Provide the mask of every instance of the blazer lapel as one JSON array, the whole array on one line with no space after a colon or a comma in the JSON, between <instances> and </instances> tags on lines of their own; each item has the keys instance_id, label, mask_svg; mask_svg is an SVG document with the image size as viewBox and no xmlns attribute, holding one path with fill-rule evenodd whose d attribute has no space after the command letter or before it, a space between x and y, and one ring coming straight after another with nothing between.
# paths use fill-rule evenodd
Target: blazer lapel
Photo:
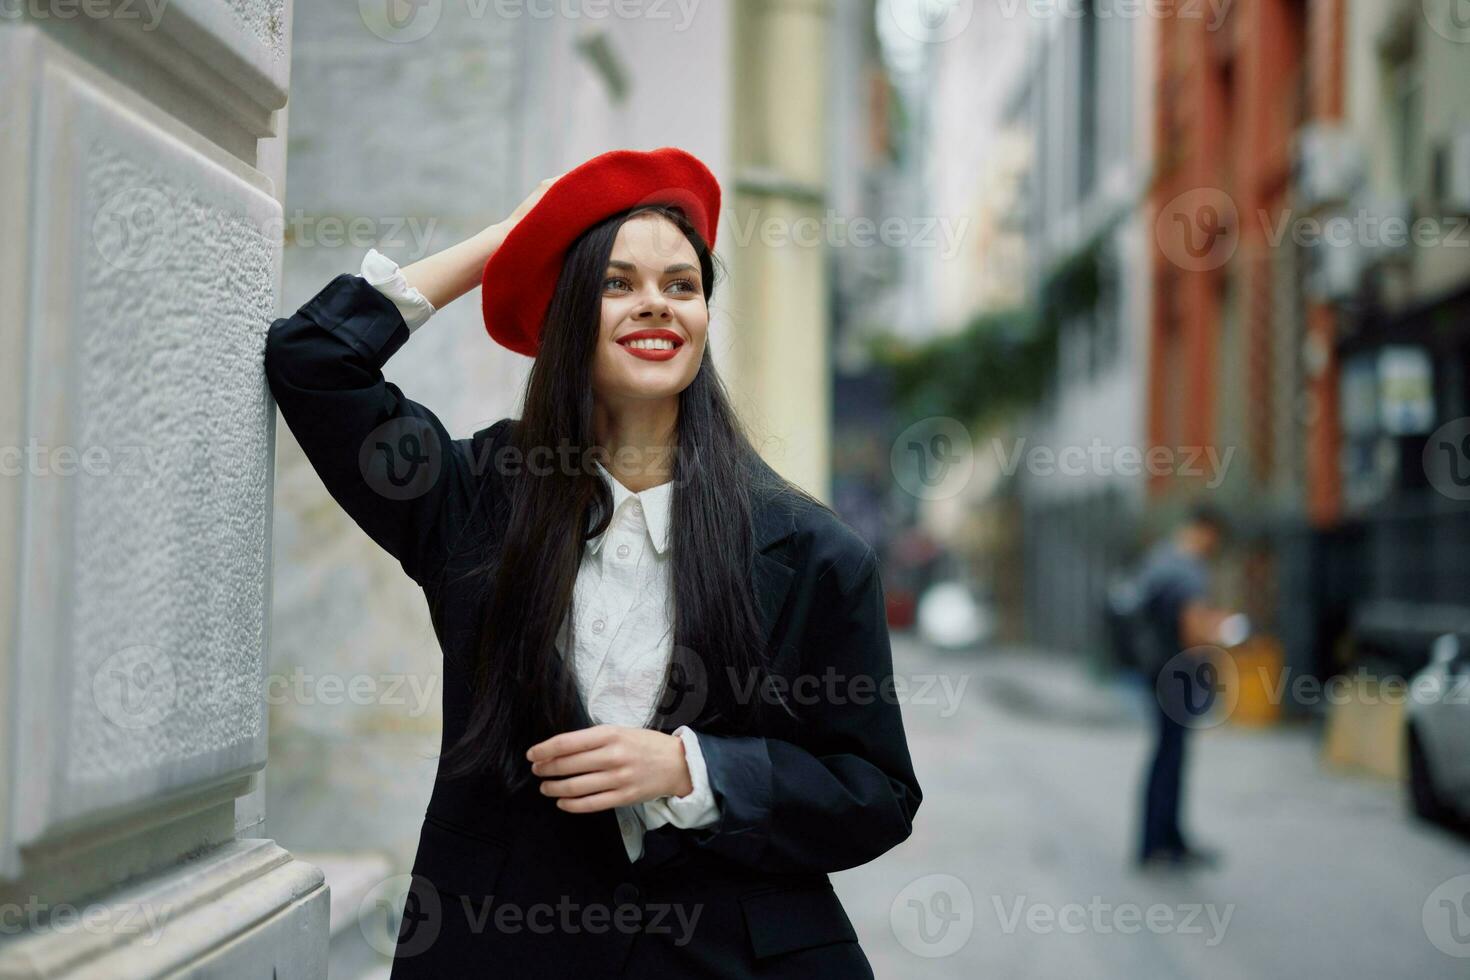
<instances>
[{"instance_id":1,"label":"blazer lapel","mask_svg":"<svg viewBox=\"0 0 1470 980\"><path fill-rule=\"evenodd\" d=\"M796 531L792 514L771 493L753 492L751 501L752 519L752 557L750 576L757 613L761 649L767 652L773 669L780 660L782 651L770 649L774 629L795 577L795 571L779 557L777 546ZM708 665L700 661L686 666L681 660L682 650L676 648L654 716L648 726L667 733L685 723L696 729L709 726L711 707L707 699ZM693 711L683 699L690 696L698 699Z\"/></svg>"},{"instance_id":2,"label":"blazer lapel","mask_svg":"<svg viewBox=\"0 0 1470 980\"><path fill-rule=\"evenodd\" d=\"M762 647L768 651L776 622L784 605L796 572L778 557L776 547L795 531L794 517L772 496L765 493L752 493L752 557L751 578L758 614ZM680 665L678 661L680 650L675 648L675 662L671 664L651 727L669 734L683 723L698 731L708 730L710 708L707 697L702 700L693 719L688 718L688 711L679 709L680 697L671 698L671 694L680 689L701 696L698 685L707 683L708 678ZM669 824L645 833L643 839L644 852L636 864L644 869L675 865L688 859L687 838L683 830ZM773 670L781 658L781 649L771 653ZM672 701L673 718L660 710ZM695 664L693 671L703 670L703 664Z\"/></svg>"},{"instance_id":3,"label":"blazer lapel","mask_svg":"<svg viewBox=\"0 0 1470 980\"><path fill-rule=\"evenodd\" d=\"M776 547L795 531L794 520L790 512L768 493L755 494L752 503L752 531L753 555L752 582L761 621L761 640L763 649L769 649L771 636L794 577L794 570L774 553Z\"/></svg>"}]
</instances>

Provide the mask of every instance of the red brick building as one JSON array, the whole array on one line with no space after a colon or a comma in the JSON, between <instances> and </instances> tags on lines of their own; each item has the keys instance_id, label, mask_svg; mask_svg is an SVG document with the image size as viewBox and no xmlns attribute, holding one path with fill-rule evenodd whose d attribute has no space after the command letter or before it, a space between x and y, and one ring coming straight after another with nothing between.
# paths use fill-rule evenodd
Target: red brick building
<instances>
[{"instance_id":1,"label":"red brick building","mask_svg":"<svg viewBox=\"0 0 1470 980\"><path fill-rule=\"evenodd\" d=\"M1226 592L1273 632L1294 629L1278 617L1279 598L1298 575L1281 545L1337 513L1336 382L1332 351L1333 314L1305 291L1305 252L1284 231L1299 214L1294 205L1294 163L1302 127L1343 112L1343 0L1236 0L1222 24L1200 17L1171 16L1160 21L1157 37L1156 165L1150 200L1154 223L1146 436L1153 447L1167 447L1181 459L1201 446L1231 456L1223 481L1213 486L1188 473L1150 473L1150 497L1164 513L1187 497L1206 493L1237 515L1251 533L1250 544L1226 569Z\"/></svg>"}]
</instances>

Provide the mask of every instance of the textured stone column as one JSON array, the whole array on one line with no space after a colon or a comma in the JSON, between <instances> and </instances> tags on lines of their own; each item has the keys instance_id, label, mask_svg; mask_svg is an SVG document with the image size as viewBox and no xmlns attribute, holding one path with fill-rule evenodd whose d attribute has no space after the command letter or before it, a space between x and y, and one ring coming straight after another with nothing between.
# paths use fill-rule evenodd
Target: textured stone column
<instances>
[{"instance_id":1,"label":"textured stone column","mask_svg":"<svg viewBox=\"0 0 1470 980\"><path fill-rule=\"evenodd\" d=\"M280 157L263 165L259 143L279 134L289 81L289 0L172 0L167 4L26 4L0 20L0 507L0 919L0 977L325 976L328 895L320 872L262 838L258 781L266 760L265 664L270 586L273 413L260 363L265 333L277 310L281 262Z\"/></svg>"}]
</instances>

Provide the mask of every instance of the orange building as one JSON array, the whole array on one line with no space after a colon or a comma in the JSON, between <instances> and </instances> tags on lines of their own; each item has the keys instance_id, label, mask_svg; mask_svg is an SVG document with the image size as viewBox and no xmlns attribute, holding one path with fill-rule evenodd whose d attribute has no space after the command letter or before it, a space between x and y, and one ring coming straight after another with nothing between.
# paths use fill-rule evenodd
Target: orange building
<instances>
[{"instance_id":1,"label":"orange building","mask_svg":"<svg viewBox=\"0 0 1470 980\"><path fill-rule=\"evenodd\" d=\"M1342 668L1347 656L1377 655L1407 674L1424 662L1433 633L1470 616L1470 465L1470 343L1470 182L1470 126L1463 95L1470 87L1470 27L1454 19L1451 5L1413 0L1236 0L1222 24L1177 16L1160 21L1157 46L1156 165L1150 199L1154 225L1146 426L1152 446L1209 448L1234 460L1212 494L1247 527L1245 546L1224 571L1225 597L1282 638L1295 671L1321 674ZM1166 512L1200 485L1185 475L1150 475L1150 501Z\"/></svg>"},{"instance_id":2,"label":"orange building","mask_svg":"<svg viewBox=\"0 0 1470 980\"><path fill-rule=\"evenodd\" d=\"M1166 18L1159 27L1156 178L1150 195L1156 230L1148 424L1155 445L1221 445L1221 439L1237 439L1254 487L1282 487L1295 464L1282 441L1281 399L1289 394L1278 359L1282 335L1298 331L1307 301L1285 267L1295 259L1289 240L1274 241L1290 214L1295 137L1312 120L1341 116L1342 106L1341 55L1342 0L1239 0L1219 29L1203 19ZM1329 412L1313 411L1307 498L1323 520L1331 517L1336 477ZM1227 372L1222 357L1241 355L1241 388L1222 393L1217 386ZM1309 317L1312 330L1330 329L1330 318L1316 308ZM1173 479L1159 474L1152 478L1155 493L1171 493ZM1320 380L1322 409L1330 408L1332 386Z\"/></svg>"},{"instance_id":3,"label":"orange building","mask_svg":"<svg viewBox=\"0 0 1470 980\"><path fill-rule=\"evenodd\" d=\"M1236 0L1221 23L1179 16L1161 19L1157 32L1156 165L1149 199L1154 231L1145 428L1150 446L1166 447L1180 459L1205 447L1230 461L1223 480L1209 486L1187 473L1149 473L1149 500L1166 513L1187 496L1208 492L1236 515L1247 530L1247 547L1223 571L1227 596L1269 629L1289 635L1307 627L1281 620L1278 603L1286 585L1297 580L1308 551L1290 545L1335 516L1337 507L1336 382L1332 351L1333 314L1305 289L1311 259L1292 233L1301 214L1296 186L1299 134L1316 122L1341 115L1343 96L1343 0Z\"/></svg>"}]
</instances>

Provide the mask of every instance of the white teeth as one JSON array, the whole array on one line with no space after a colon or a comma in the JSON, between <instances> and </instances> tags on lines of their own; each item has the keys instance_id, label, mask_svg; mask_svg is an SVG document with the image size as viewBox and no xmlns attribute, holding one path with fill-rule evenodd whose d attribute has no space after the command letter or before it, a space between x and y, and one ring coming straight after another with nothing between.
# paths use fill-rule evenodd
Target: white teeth
<instances>
[{"instance_id":1,"label":"white teeth","mask_svg":"<svg viewBox=\"0 0 1470 980\"><path fill-rule=\"evenodd\" d=\"M675 346L673 342L665 339L639 339L625 342L625 346L637 349L664 350L672 350Z\"/></svg>"}]
</instances>

